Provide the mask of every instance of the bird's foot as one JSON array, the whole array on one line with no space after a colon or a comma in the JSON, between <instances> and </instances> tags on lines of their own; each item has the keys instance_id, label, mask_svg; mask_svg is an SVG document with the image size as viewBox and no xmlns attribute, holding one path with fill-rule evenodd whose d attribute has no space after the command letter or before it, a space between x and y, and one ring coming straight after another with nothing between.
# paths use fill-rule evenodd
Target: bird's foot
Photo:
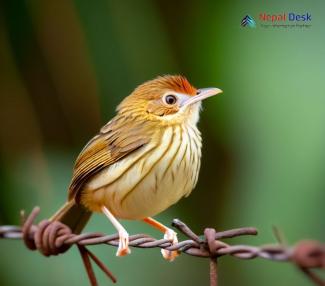
<instances>
[{"instance_id":1,"label":"bird's foot","mask_svg":"<svg viewBox=\"0 0 325 286\"><path fill-rule=\"evenodd\" d=\"M121 230L119 230L119 244L118 249L116 253L116 256L124 256L131 253L131 252L128 245L129 245L129 234L123 229Z\"/></svg>"},{"instance_id":2,"label":"bird's foot","mask_svg":"<svg viewBox=\"0 0 325 286\"><path fill-rule=\"evenodd\" d=\"M164 239L167 239L171 241L173 245L178 243L177 234L176 232L171 229L167 229L164 235ZM177 251L171 251L163 249L162 248L161 252L164 258L169 261L173 261L178 255L179 257L179 252Z\"/></svg>"}]
</instances>

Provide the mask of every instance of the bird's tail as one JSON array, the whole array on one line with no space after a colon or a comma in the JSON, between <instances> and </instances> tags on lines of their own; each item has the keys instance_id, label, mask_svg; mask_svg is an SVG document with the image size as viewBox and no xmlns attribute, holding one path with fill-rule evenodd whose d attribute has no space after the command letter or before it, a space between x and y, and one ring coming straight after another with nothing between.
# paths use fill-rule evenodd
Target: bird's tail
<instances>
[{"instance_id":1,"label":"bird's tail","mask_svg":"<svg viewBox=\"0 0 325 286\"><path fill-rule=\"evenodd\" d=\"M89 219L91 215L91 212L86 209L81 205L76 203L74 200L70 200L63 205L50 219L50 221L59 221L68 226L69 226L73 233L78 234L80 233L85 226Z\"/></svg>"}]
</instances>

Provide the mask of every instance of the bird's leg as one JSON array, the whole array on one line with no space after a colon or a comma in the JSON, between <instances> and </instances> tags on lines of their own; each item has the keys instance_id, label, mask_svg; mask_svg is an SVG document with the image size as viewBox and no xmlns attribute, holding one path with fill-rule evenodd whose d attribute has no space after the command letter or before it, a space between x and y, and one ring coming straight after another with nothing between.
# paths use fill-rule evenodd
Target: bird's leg
<instances>
[{"instance_id":1,"label":"bird's leg","mask_svg":"<svg viewBox=\"0 0 325 286\"><path fill-rule=\"evenodd\" d=\"M178 242L177 237L177 233L172 230L154 219L150 217L146 217L148 218L143 219L144 222L152 226L161 232L164 233L164 239L167 239L172 241L172 244L177 244ZM163 249L161 249L161 252L163 256L166 260L173 261L179 254L179 252L177 251L170 251Z\"/></svg>"},{"instance_id":2,"label":"bird's leg","mask_svg":"<svg viewBox=\"0 0 325 286\"><path fill-rule=\"evenodd\" d=\"M129 242L129 236L126 230L125 229L114 216L104 205L101 209L102 211L105 215L111 222L118 232L119 236L119 244L118 249L116 253L116 256L124 256L130 253L131 252L128 246Z\"/></svg>"}]
</instances>

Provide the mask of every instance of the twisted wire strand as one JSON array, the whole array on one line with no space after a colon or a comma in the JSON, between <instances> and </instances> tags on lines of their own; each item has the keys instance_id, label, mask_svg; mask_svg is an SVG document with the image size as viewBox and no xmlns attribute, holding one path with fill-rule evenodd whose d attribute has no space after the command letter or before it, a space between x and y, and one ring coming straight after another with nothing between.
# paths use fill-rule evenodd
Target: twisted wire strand
<instances>
[{"instance_id":1,"label":"twisted wire strand","mask_svg":"<svg viewBox=\"0 0 325 286\"><path fill-rule=\"evenodd\" d=\"M212 228L205 228L203 236L198 236L184 223L178 219L174 219L172 225L185 235L188 239L173 245L171 241L167 239L157 239L145 234L137 234L129 236L129 245L133 247L142 248L162 248L168 250L174 250L194 256L205 258L210 258L213 263L216 263L217 258L228 255L241 259L248 259L261 258L276 261L289 261L293 263L317 285L325 285L324 281L309 270L312 268L325 268L325 245L319 242L310 240L302 241L291 247L279 244L267 245L262 246L236 245L231 245L219 240L246 235L257 235L257 230L251 227L241 228L218 232ZM97 232L93 233L73 234L69 227L59 222L52 222L47 220L43 220L37 225L33 224L40 211L40 207L35 207L28 217L23 219L23 226L0 226L0 238L9 239L22 239L27 247L32 250L37 250L46 256L57 255L66 252L73 244L77 245L84 263L91 285L97 285L97 281L89 259L97 264L112 281L116 283L116 279L106 266L91 252L85 247L91 245L105 244L118 247L118 234L107 235ZM212 265L212 269L216 270L216 265ZM210 279L216 279L213 274ZM210 285L216 285L216 280L215 282Z\"/></svg>"}]
</instances>

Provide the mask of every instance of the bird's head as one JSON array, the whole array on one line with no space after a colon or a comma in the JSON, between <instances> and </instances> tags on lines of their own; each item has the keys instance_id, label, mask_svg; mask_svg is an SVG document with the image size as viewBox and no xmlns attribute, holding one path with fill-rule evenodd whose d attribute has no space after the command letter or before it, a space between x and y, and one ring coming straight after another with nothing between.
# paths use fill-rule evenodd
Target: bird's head
<instances>
[{"instance_id":1,"label":"bird's head","mask_svg":"<svg viewBox=\"0 0 325 286\"><path fill-rule=\"evenodd\" d=\"M159 121L167 124L180 123L188 120L195 124L198 120L201 101L207 98L222 92L222 90L215 88L209 88L197 89L191 85L185 77L177 75L165 75L146 82L137 87L129 96L124 99L118 107L117 111L122 114L130 114L143 117L150 120Z\"/></svg>"}]
</instances>

